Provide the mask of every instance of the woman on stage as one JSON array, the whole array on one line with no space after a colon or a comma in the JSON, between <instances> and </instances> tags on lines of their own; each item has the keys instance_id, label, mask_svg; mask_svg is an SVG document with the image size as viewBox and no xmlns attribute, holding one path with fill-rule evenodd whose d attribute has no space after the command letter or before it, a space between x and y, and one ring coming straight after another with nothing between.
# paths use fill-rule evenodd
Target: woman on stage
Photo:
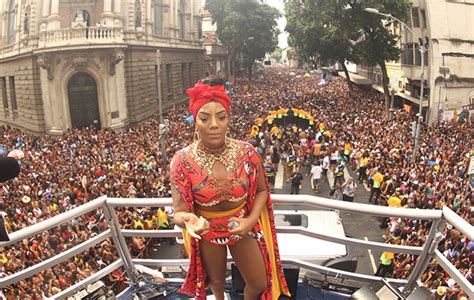
<instances>
[{"instance_id":1,"label":"woman on stage","mask_svg":"<svg viewBox=\"0 0 474 300\"><path fill-rule=\"evenodd\" d=\"M201 299L206 299L206 288L208 284L217 300L224 299L227 246L245 281L244 299L278 299L281 293L289 295L279 255L272 206L263 166L260 157L254 147L245 142L228 138L230 114L230 98L225 92L222 79L207 79L197 82L195 86L187 91L190 97L189 110L193 115L195 122L195 142L176 153L171 163L171 176L175 223L182 228L186 247L190 257L190 267L185 281L179 292Z\"/></svg>"}]
</instances>

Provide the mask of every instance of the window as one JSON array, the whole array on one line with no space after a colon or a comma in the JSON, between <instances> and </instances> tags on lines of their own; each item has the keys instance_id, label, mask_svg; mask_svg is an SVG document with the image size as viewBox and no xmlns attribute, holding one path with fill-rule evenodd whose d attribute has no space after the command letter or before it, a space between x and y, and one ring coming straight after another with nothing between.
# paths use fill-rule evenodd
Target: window
<instances>
[{"instance_id":1,"label":"window","mask_svg":"<svg viewBox=\"0 0 474 300\"><path fill-rule=\"evenodd\" d=\"M403 48L401 58L401 64L406 65L413 65L413 44L409 43L404 45L403 44Z\"/></svg>"},{"instance_id":2,"label":"window","mask_svg":"<svg viewBox=\"0 0 474 300\"><path fill-rule=\"evenodd\" d=\"M16 98L15 83L14 77L10 76L9 79L10 96L11 98L11 107L13 111L17 110L17 102Z\"/></svg>"},{"instance_id":3,"label":"window","mask_svg":"<svg viewBox=\"0 0 474 300\"><path fill-rule=\"evenodd\" d=\"M172 66L171 64L167 64L166 67L166 77L168 93L168 98L172 97L173 92L172 85L172 79L171 74Z\"/></svg>"},{"instance_id":4,"label":"window","mask_svg":"<svg viewBox=\"0 0 474 300\"><path fill-rule=\"evenodd\" d=\"M162 35L163 33L163 0L155 0L154 3L154 34L157 35Z\"/></svg>"},{"instance_id":5,"label":"window","mask_svg":"<svg viewBox=\"0 0 474 300\"><path fill-rule=\"evenodd\" d=\"M202 23L199 19L198 24L198 38L201 39L203 38L202 25Z\"/></svg>"},{"instance_id":6,"label":"window","mask_svg":"<svg viewBox=\"0 0 474 300\"><path fill-rule=\"evenodd\" d=\"M192 86L194 82L193 83L192 76L192 63L189 63L188 66L188 81L190 86Z\"/></svg>"},{"instance_id":7,"label":"window","mask_svg":"<svg viewBox=\"0 0 474 300\"><path fill-rule=\"evenodd\" d=\"M186 89L188 85L186 78L186 63L182 63L181 69L182 81L182 85L183 93L185 93L185 89Z\"/></svg>"},{"instance_id":8,"label":"window","mask_svg":"<svg viewBox=\"0 0 474 300\"><path fill-rule=\"evenodd\" d=\"M420 23L418 11L418 7L412 7L411 13L412 17L412 26L416 28L418 28L420 27Z\"/></svg>"},{"instance_id":9,"label":"window","mask_svg":"<svg viewBox=\"0 0 474 300\"><path fill-rule=\"evenodd\" d=\"M426 28L426 16L425 11L424 9L420 9L421 19L423 29L424 28Z\"/></svg>"},{"instance_id":10,"label":"window","mask_svg":"<svg viewBox=\"0 0 474 300\"><path fill-rule=\"evenodd\" d=\"M17 3L16 5L16 0L10 0L9 2L7 14L8 21L7 22L7 44L12 44L15 40L15 25L16 9Z\"/></svg>"},{"instance_id":11,"label":"window","mask_svg":"<svg viewBox=\"0 0 474 300\"><path fill-rule=\"evenodd\" d=\"M185 31L185 2L184 0L180 0L179 5L178 16L179 14L179 26L180 38L184 39L186 38Z\"/></svg>"},{"instance_id":12,"label":"window","mask_svg":"<svg viewBox=\"0 0 474 300\"><path fill-rule=\"evenodd\" d=\"M8 107L7 91L6 82L6 78L4 77L0 77L0 86L2 99L3 107L4 109L8 109L9 105Z\"/></svg>"},{"instance_id":13,"label":"window","mask_svg":"<svg viewBox=\"0 0 474 300\"><path fill-rule=\"evenodd\" d=\"M286 215L280 214L275 214L274 218L275 220L275 225L278 226L301 226L307 228L308 226L308 218L306 215L302 214L284 214Z\"/></svg>"}]
</instances>

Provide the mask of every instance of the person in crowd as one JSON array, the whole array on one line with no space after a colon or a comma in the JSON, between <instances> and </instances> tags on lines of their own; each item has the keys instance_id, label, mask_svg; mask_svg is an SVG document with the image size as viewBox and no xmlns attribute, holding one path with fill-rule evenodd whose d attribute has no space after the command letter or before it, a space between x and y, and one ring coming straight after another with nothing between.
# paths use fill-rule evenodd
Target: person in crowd
<instances>
[{"instance_id":1,"label":"person in crowd","mask_svg":"<svg viewBox=\"0 0 474 300\"><path fill-rule=\"evenodd\" d=\"M343 191L342 196L342 200L344 201L353 202L354 200L355 194L357 190L357 185L354 181L352 177L349 177L342 185Z\"/></svg>"},{"instance_id":2,"label":"person in crowd","mask_svg":"<svg viewBox=\"0 0 474 300\"><path fill-rule=\"evenodd\" d=\"M315 163L312 167L311 170L311 178L313 187L313 191L316 193L320 193L321 175L322 177L323 170L318 159Z\"/></svg>"},{"instance_id":3,"label":"person in crowd","mask_svg":"<svg viewBox=\"0 0 474 300\"><path fill-rule=\"evenodd\" d=\"M266 175L270 191L270 192L274 192L275 183L276 177L276 169L274 168L271 160L268 160L264 168L265 168Z\"/></svg>"},{"instance_id":4,"label":"person in crowd","mask_svg":"<svg viewBox=\"0 0 474 300\"><path fill-rule=\"evenodd\" d=\"M245 142L231 139L227 136L230 125L230 100L224 89L223 82L218 79L207 79L199 82L187 91L190 96L189 110L195 119L196 138L193 143L175 154L171 163L171 177L175 224L182 228L185 241L190 252L190 268L180 292L202 299L206 298L206 286L209 285L216 299L224 299L224 293L228 247L246 283L243 296L247 299L269 299L276 298L282 293L289 295L279 255L271 201L265 178L264 168L260 157L253 146Z\"/></svg>"},{"instance_id":5,"label":"person in crowd","mask_svg":"<svg viewBox=\"0 0 474 300\"><path fill-rule=\"evenodd\" d=\"M377 205L379 204L379 200L381 193L381 185L384 179L384 177L381 172L381 169L379 172L378 168L375 168L374 171L375 173L372 178L373 184L371 190L371 192L369 198L369 203L371 203L373 198L374 204Z\"/></svg>"},{"instance_id":6,"label":"person in crowd","mask_svg":"<svg viewBox=\"0 0 474 300\"><path fill-rule=\"evenodd\" d=\"M291 183L291 187L290 194L294 194L298 195L300 191L301 188L303 188L303 182L304 178L302 174L299 169L300 168L296 168L294 172L290 175L290 178L286 181Z\"/></svg>"}]
</instances>

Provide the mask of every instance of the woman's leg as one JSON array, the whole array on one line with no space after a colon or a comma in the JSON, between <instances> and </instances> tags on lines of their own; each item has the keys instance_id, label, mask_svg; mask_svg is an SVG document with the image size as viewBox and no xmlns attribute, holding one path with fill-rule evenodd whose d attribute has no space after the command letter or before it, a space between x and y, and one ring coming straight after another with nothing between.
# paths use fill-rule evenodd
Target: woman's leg
<instances>
[{"instance_id":1,"label":"woman's leg","mask_svg":"<svg viewBox=\"0 0 474 300\"><path fill-rule=\"evenodd\" d=\"M218 246L214 245L207 241L201 239L200 243L201 255L203 263L205 269L208 274L209 280L209 285L214 295L217 300L224 300L225 281L226 269L226 264L227 248L222 246Z\"/></svg>"},{"instance_id":2,"label":"woman's leg","mask_svg":"<svg viewBox=\"0 0 474 300\"><path fill-rule=\"evenodd\" d=\"M251 300L258 299L261 293L263 293L267 287L266 269L263 257L257 241L247 235L234 245L229 247L233 258L238 267L241 274L246 283L244 291L244 300Z\"/></svg>"}]
</instances>

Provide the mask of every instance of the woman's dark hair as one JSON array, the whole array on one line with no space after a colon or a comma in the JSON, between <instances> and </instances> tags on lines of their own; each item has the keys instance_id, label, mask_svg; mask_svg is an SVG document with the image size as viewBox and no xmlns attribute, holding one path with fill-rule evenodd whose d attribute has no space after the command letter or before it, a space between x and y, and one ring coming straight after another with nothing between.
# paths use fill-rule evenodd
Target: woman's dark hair
<instances>
[{"instance_id":1,"label":"woman's dark hair","mask_svg":"<svg viewBox=\"0 0 474 300\"><path fill-rule=\"evenodd\" d=\"M207 84L211 86L222 85L224 85L224 80L222 78L214 76L210 76L208 77L203 79L200 81L204 84Z\"/></svg>"}]
</instances>

